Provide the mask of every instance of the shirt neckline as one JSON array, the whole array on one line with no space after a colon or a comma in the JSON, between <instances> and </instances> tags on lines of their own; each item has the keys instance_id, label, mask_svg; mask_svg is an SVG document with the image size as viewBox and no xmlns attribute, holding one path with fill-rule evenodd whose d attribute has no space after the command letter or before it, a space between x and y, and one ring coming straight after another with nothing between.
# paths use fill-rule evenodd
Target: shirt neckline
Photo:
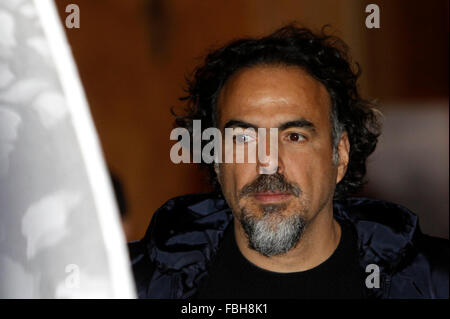
<instances>
[{"instance_id":1,"label":"shirt neckline","mask_svg":"<svg viewBox=\"0 0 450 319\"><path fill-rule=\"evenodd\" d=\"M249 272L257 276L265 277L273 279L275 277L282 279L289 279L312 275L318 272L324 271L328 268L332 268L340 264L339 260L344 257L345 251L345 247L348 246L348 229L341 223L339 223L341 227L341 234L339 242L336 248L328 258L313 268L302 271L290 272L286 273L280 272L276 272L261 268L250 261L243 255L238 246L235 238L234 229L234 223L232 223L226 235L228 238L225 239L227 242L225 249L229 249L230 256L226 258L232 258L233 262L231 263L234 271L242 271Z\"/></svg>"}]
</instances>

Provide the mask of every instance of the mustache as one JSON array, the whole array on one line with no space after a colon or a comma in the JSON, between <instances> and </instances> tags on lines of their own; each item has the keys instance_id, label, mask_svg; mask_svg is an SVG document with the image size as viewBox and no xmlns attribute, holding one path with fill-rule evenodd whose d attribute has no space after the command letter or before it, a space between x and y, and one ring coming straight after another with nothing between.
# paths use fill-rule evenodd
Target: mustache
<instances>
[{"instance_id":1,"label":"mustache","mask_svg":"<svg viewBox=\"0 0 450 319\"><path fill-rule=\"evenodd\" d=\"M246 196L250 196L255 194L267 192L280 192L290 194L299 197L302 191L299 187L288 182L283 175L278 172L274 174L260 174L256 180L244 186L240 192L239 197L241 198Z\"/></svg>"}]
</instances>

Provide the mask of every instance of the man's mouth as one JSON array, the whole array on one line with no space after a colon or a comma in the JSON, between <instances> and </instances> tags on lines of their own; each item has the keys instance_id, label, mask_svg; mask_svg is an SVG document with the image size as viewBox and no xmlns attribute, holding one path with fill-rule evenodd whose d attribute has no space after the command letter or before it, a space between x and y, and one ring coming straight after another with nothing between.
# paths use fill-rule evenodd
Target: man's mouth
<instances>
[{"instance_id":1,"label":"man's mouth","mask_svg":"<svg viewBox=\"0 0 450 319\"><path fill-rule=\"evenodd\" d=\"M256 200L260 202L267 203L272 203L281 202L287 200L292 194L284 192L265 192L261 193L257 193L252 195L252 197Z\"/></svg>"}]
</instances>

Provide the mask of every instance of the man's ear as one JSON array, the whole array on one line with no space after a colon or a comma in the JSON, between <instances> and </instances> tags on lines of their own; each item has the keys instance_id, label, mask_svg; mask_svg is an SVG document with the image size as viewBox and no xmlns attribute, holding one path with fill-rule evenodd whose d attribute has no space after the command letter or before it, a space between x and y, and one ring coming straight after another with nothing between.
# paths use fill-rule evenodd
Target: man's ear
<instances>
[{"instance_id":1,"label":"man's ear","mask_svg":"<svg viewBox=\"0 0 450 319\"><path fill-rule=\"evenodd\" d=\"M347 132L345 130L341 135L340 141L339 142L337 151L338 153L338 161L337 165L338 169L336 180L336 184L340 182L343 178L344 177L348 167L349 159L350 145Z\"/></svg>"}]
</instances>

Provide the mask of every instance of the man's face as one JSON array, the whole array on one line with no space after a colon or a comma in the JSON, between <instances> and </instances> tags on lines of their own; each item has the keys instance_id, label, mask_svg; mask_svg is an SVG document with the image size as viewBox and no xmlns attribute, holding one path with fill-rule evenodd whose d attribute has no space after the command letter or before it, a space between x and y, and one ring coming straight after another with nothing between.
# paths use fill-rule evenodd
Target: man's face
<instances>
[{"instance_id":1,"label":"man's face","mask_svg":"<svg viewBox=\"0 0 450 319\"><path fill-rule=\"evenodd\" d=\"M226 127L278 128L278 171L270 175L261 175L261 166L270 166L270 164L254 163L224 163L216 170L224 195L235 216L241 223L250 241L250 246L266 255L276 255L291 249L298 241L302 230L326 207L330 208L336 183L344 176L346 164L333 164L333 151L331 133L329 94L323 85L298 67L272 66L258 66L241 70L230 78L221 91L218 100L219 118L219 127L223 134ZM277 238L281 234L290 232L286 238ZM267 130L266 144L270 142L269 130ZM281 246L273 249L255 246L277 246Z\"/></svg>"}]
</instances>

